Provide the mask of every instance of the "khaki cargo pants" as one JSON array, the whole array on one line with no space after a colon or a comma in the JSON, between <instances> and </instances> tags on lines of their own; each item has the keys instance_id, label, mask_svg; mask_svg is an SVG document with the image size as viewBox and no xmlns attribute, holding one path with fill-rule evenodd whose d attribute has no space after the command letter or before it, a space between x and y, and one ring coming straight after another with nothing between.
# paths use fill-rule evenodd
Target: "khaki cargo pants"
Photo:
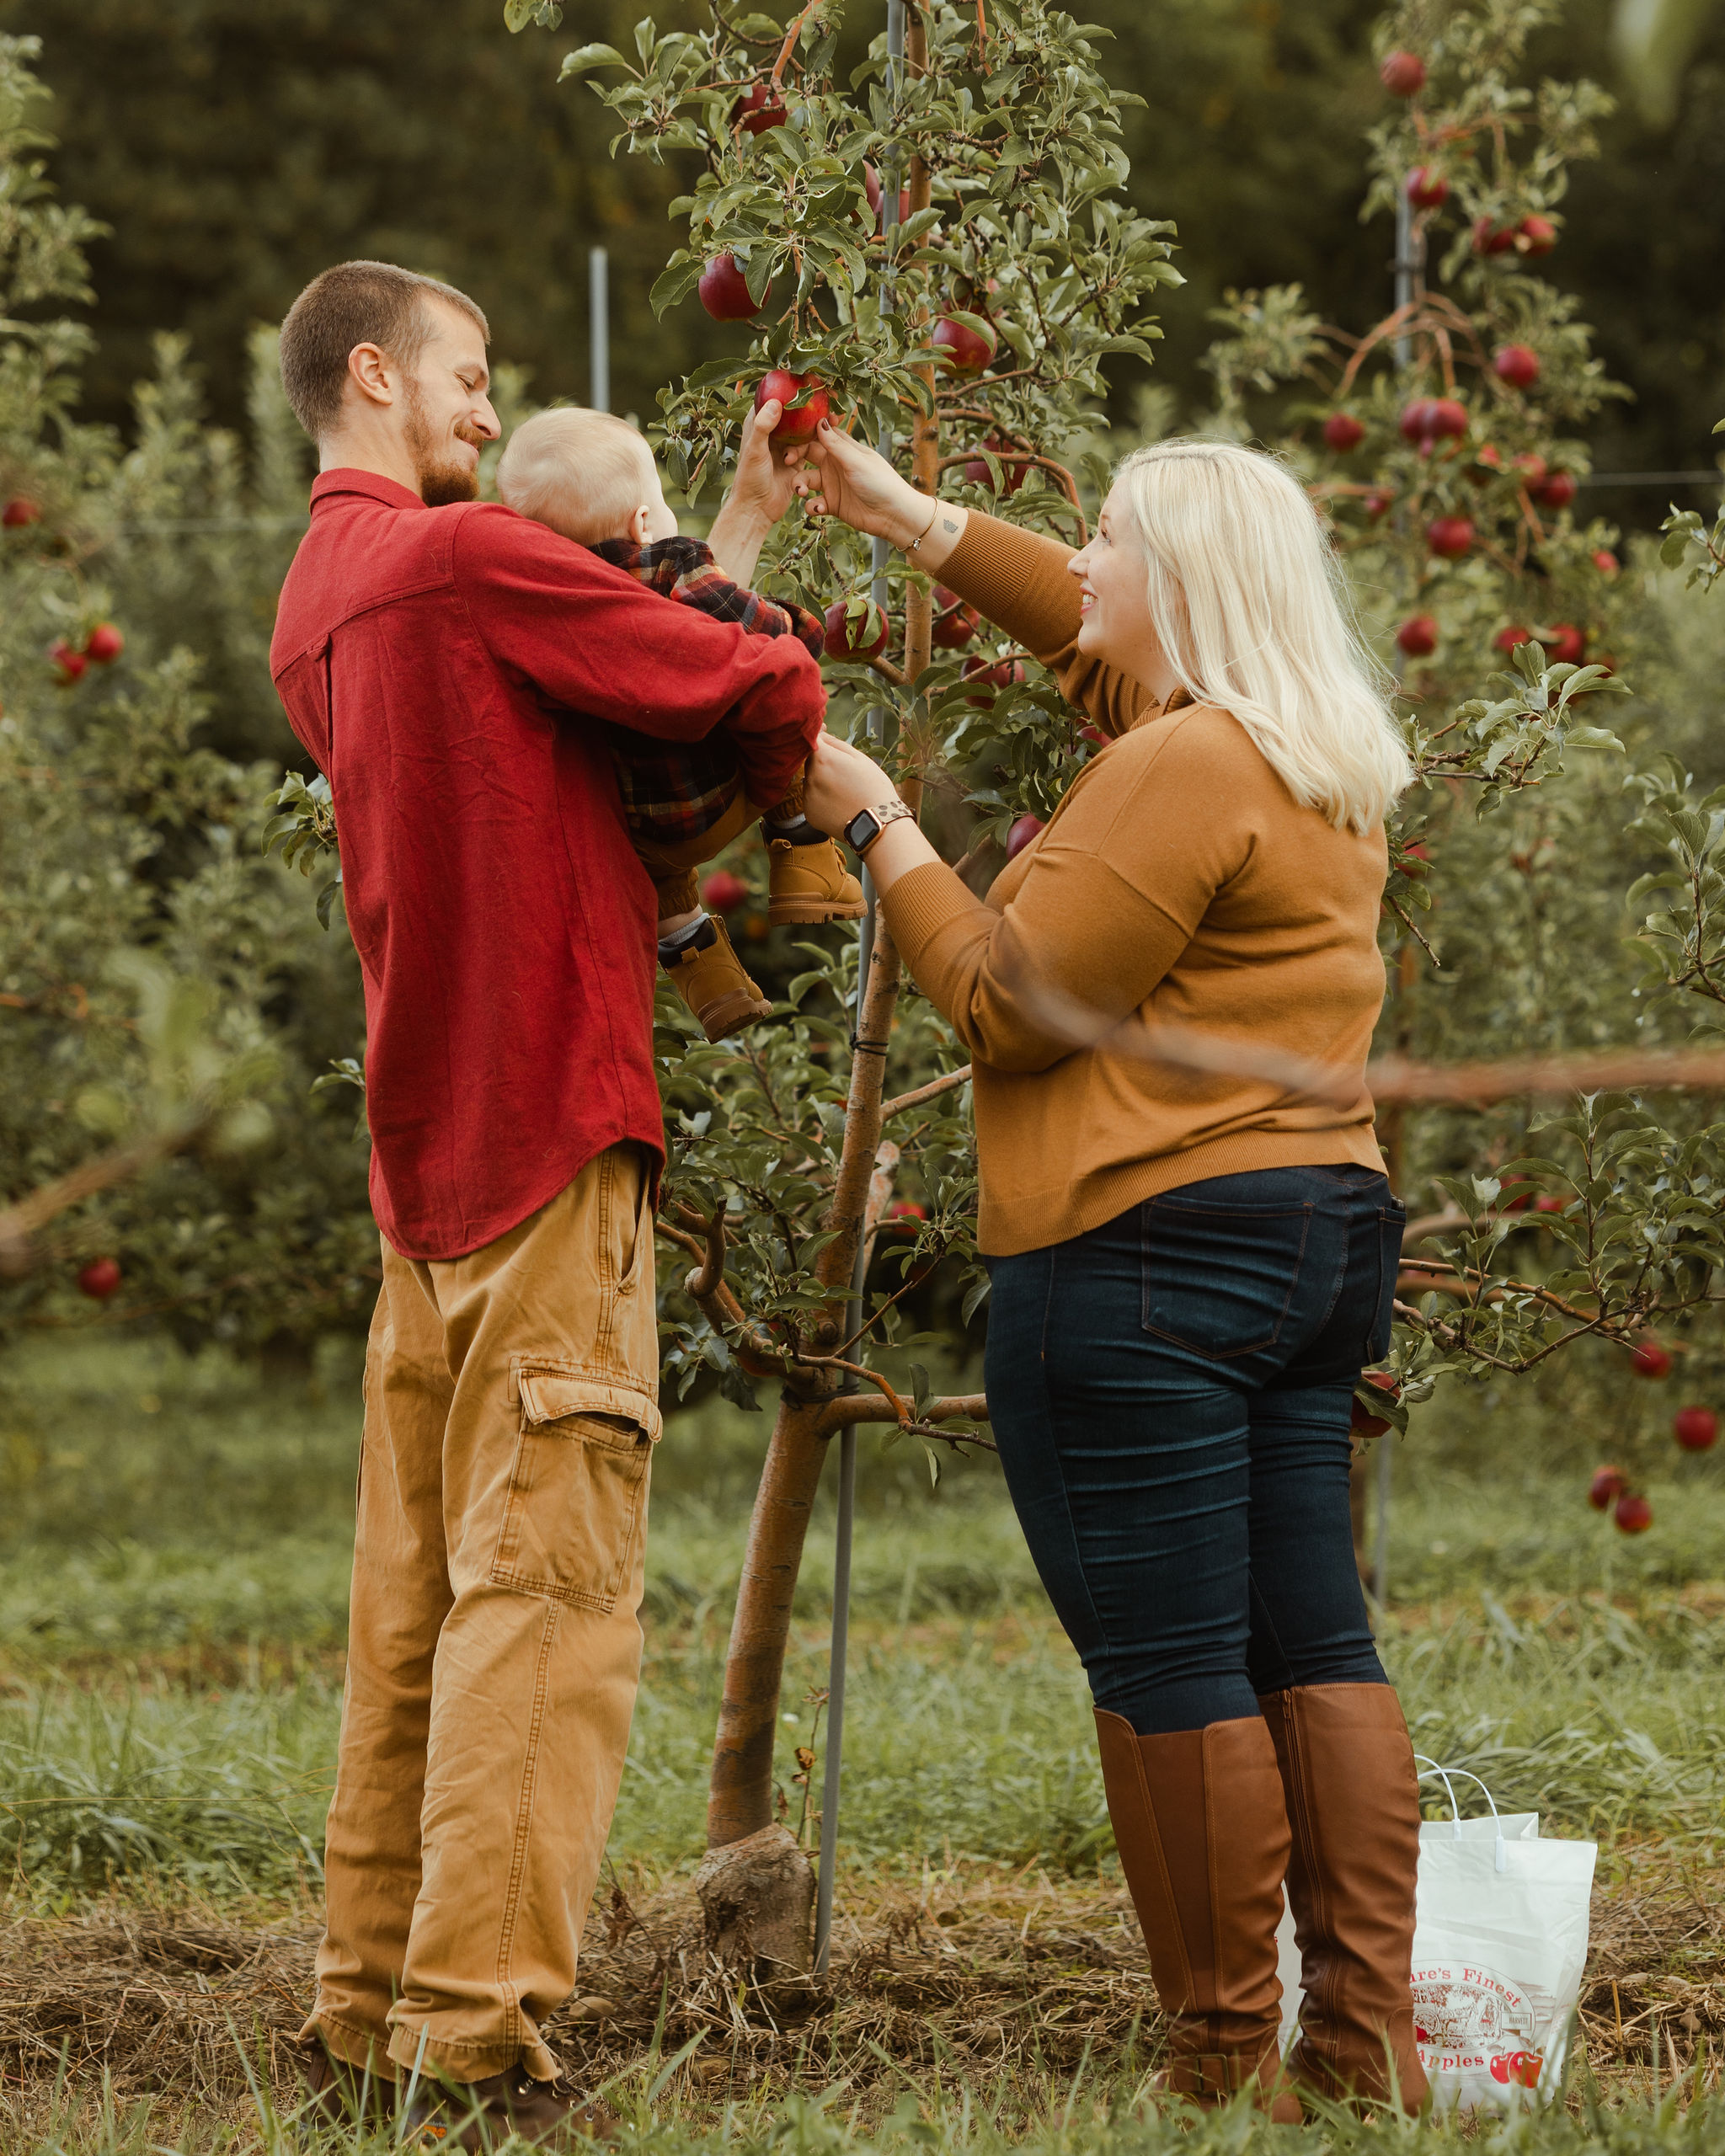
<instances>
[{"instance_id":1,"label":"khaki cargo pants","mask_svg":"<svg viewBox=\"0 0 1725 2156\"><path fill-rule=\"evenodd\" d=\"M383 2075L418 2063L451 2080L479 2080L521 2063L537 2079L556 2072L540 2025L574 1988L579 1944L617 1795L639 1672L644 1549L652 1445L660 1433L652 1229L643 1155L625 1145L602 1153L553 1201L496 1241L458 1261L412 1262L383 1245L384 1282L370 1336L349 1652L336 1787L327 1828L327 1929L317 1957L318 2000L306 2028L339 2057Z\"/></svg>"}]
</instances>

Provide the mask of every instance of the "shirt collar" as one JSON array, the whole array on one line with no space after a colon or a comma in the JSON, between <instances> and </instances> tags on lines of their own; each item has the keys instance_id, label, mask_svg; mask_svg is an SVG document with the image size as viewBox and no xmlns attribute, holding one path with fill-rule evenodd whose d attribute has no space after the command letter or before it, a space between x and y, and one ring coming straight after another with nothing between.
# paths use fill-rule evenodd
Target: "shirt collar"
<instances>
[{"instance_id":1,"label":"shirt collar","mask_svg":"<svg viewBox=\"0 0 1725 2156\"><path fill-rule=\"evenodd\" d=\"M314 509L323 499L337 495L363 495L394 507L423 509L425 505L419 494L386 476L354 467L338 467L319 472L311 488L311 500Z\"/></svg>"}]
</instances>

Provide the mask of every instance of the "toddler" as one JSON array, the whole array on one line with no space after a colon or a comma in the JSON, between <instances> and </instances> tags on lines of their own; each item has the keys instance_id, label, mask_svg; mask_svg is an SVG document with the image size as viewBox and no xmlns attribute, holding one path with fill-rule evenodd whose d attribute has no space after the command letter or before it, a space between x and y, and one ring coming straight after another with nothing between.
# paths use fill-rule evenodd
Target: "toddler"
<instances>
[{"instance_id":1,"label":"toddler","mask_svg":"<svg viewBox=\"0 0 1725 2156\"><path fill-rule=\"evenodd\" d=\"M774 926L857 919L865 911L860 883L847 872L835 842L804 818L801 781L788 797L767 808L746 799L737 756L721 720L704 740L679 744L611 725L606 732L634 848L654 880L658 904L658 955L709 1039L718 1040L769 1015L772 1006L735 956L724 925L702 910L696 871L759 818L769 847L769 920ZM582 408L559 408L538 414L515 430L497 469L504 503L590 549L670 599L763 635L795 634L818 658L825 625L804 609L766 600L726 579L705 542L680 536L646 440L622 419Z\"/></svg>"}]
</instances>

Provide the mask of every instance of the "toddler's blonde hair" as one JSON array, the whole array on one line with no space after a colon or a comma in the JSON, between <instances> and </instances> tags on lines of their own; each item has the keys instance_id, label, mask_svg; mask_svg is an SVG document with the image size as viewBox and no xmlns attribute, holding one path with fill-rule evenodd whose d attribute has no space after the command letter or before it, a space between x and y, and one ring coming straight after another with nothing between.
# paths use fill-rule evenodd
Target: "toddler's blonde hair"
<instances>
[{"instance_id":1,"label":"toddler's blonde hair","mask_svg":"<svg viewBox=\"0 0 1725 2156\"><path fill-rule=\"evenodd\" d=\"M657 482L650 448L638 430L615 415L586 408L559 407L538 413L515 428L498 465L499 490L506 505L583 545L624 536L633 512L649 499Z\"/></svg>"},{"instance_id":2,"label":"toddler's blonde hair","mask_svg":"<svg viewBox=\"0 0 1725 2156\"><path fill-rule=\"evenodd\" d=\"M1274 456L1231 443L1186 439L1165 441L1135 452L1121 465L1116 481L1146 552L1149 614L1158 643L1180 683L1196 701L1221 705L1243 726L1299 803L1316 808L1337 828L1372 831L1413 778L1407 752L1388 700L1389 682L1356 628L1346 586L1314 506L1294 474Z\"/></svg>"}]
</instances>

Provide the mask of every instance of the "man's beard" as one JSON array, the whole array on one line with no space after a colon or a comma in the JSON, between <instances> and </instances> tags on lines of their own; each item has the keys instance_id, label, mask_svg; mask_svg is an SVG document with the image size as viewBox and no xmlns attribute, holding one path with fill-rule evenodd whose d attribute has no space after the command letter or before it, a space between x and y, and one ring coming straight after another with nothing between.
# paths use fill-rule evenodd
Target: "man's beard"
<instances>
[{"instance_id":1,"label":"man's beard","mask_svg":"<svg viewBox=\"0 0 1725 2156\"><path fill-rule=\"evenodd\" d=\"M476 500L479 492L478 467L440 460L433 446L431 433L416 382L409 382L407 390L408 414L403 439L414 467L419 492L427 506L440 506ZM462 424L456 429L458 438L477 448L483 447L483 437Z\"/></svg>"}]
</instances>

